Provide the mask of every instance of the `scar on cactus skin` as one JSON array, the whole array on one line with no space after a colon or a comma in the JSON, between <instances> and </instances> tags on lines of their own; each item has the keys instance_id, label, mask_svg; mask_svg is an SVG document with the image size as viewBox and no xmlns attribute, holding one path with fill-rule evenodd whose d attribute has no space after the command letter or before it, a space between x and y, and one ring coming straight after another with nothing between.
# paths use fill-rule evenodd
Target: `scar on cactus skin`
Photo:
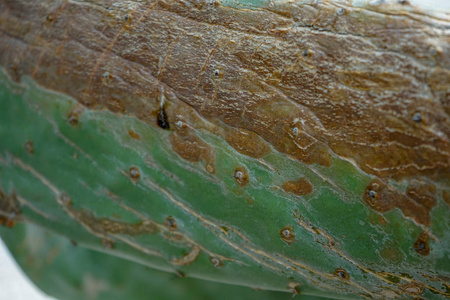
<instances>
[{"instance_id":1,"label":"scar on cactus skin","mask_svg":"<svg viewBox=\"0 0 450 300\"><path fill-rule=\"evenodd\" d=\"M279 232L281 238L287 245L291 245L295 240L295 236L292 231L292 228L289 226L285 226L287 227L282 228Z\"/></svg>"},{"instance_id":2,"label":"scar on cactus skin","mask_svg":"<svg viewBox=\"0 0 450 300\"><path fill-rule=\"evenodd\" d=\"M303 177L296 181L288 181L284 183L282 187L285 192L290 193L291 193L298 196L307 195L311 194L313 191L313 187L309 181L304 177Z\"/></svg>"},{"instance_id":3,"label":"scar on cactus skin","mask_svg":"<svg viewBox=\"0 0 450 300\"><path fill-rule=\"evenodd\" d=\"M422 232L417 239L413 247L416 252L423 256L427 256L430 252L430 248L428 244L428 235L426 232Z\"/></svg>"},{"instance_id":4,"label":"scar on cactus skin","mask_svg":"<svg viewBox=\"0 0 450 300\"><path fill-rule=\"evenodd\" d=\"M338 277L343 280L348 280L350 279L350 275L345 270L341 268L337 268L334 272L334 274Z\"/></svg>"},{"instance_id":5,"label":"scar on cactus skin","mask_svg":"<svg viewBox=\"0 0 450 300\"><path fill-rule=\"evenodd\" d=\"M295 282L289 282L287 287L288 289L292 294L293 295L300 295L301 293L299 288L300 284Z\"/></svg>"},{"instance_id":6,"label":"scar on cactus skin","mask_svg":"<svg viewBox=\"0 0 450 300\"><path fill-rule=\"evenodd\" d=\"M19 216L21 212L19 207L19 203L14 193L8 196L0 189L0 225L2 225L8 227L13 227L15 223L15 219Z\"/></svg>"},{"instance_id":7,"label":"scar on cactus skin","mask_svg":"<svg viewBox=\"0 0 450 300\"><path fill-rule=\"evenodd\" d=\"M235 168L234 175L233 175L236 182L241 186L246 186L249 182L249 176L248 172L246 168L242 166L239 166Z\"/></svg>"},{"instance_id":8,"label":"scar on cactus skin","mask_svg":"<svg viewBox=\"0 0 450 300\"><path fill-rule=\"evenodd\" d=\"M140 172L138 168L136 167L131 167L129 170L129 175L132 180L136 182L140 177Z\"/></svg>"},{"instance_id":9,"label":"scar on cactus skin","mask_svg":"<svg viewBox=\"0 0 450 300\"><path fill-rule=\"evenodd\" d=\"M177 225L176 221L173 217L169 216L165 219L165 223L166 227L170 230L175 230L177 229Z\"/></svg>"}]
</instances>

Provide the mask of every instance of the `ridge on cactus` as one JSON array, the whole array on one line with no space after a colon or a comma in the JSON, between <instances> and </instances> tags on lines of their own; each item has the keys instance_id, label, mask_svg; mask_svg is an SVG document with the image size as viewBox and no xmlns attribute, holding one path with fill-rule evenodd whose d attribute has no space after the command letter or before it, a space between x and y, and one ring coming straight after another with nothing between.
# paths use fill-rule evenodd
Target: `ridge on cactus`
<instances>
[{"instance_id":1,"label":"ridge on cactus","mask_svg":"<svg viewBox=\"0 0 450 300\"><path fill-rule=\"evenodd\" d=\"M242 299L283 299L295 295L301 299L445 299L450 297L450 6L420 7L413 1L278 0L274 1L184 0L115 1L111 0L0 0L0 225L0 234L25 272L42 290L61 299L143 299L142 290L159 299L219 299L239 294ZM173 281L173 274L187 278Z\"/></svg>"}]
</instances>

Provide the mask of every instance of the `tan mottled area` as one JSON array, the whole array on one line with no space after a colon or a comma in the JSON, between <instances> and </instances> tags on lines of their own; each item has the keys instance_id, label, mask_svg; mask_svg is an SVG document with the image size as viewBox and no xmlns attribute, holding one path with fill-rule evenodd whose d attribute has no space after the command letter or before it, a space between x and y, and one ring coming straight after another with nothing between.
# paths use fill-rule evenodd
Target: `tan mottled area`
<instances>
[{"instance_id":1,"label":"tan mottled area","mask_svg":"<svg viewBox=\"0 0 450 300\"><path fill-rule=\"evenodd\" d=\"M163 100L171 129L179 119L196 129L205 129L223 136L238 152L258 158L268 153L270 146L302 162L330 166L332 153L352 160L365 172L381 177L395 179L428 176L434 179L450 177L449 167L450 149L450 86L450 20L440 19L418 12L402 11L402 6L367 9L347 7L344 14L337 15L336 6L325 0L318 4L300 3L278 3L266 9L252 10L233 9L219 5L206 5L204 1L164 1L128 2L113 6L112 0L78 1L20 1L2 0L0 4L0 64L17 80L24 75L32 76L41 85L70 95L86 106L135 116L156 127L155 113ZM189 136L171 135L171 141L175 151L182 157L191 161L212 161L212 153L192 131ZM132 17L125 21L125 13Z\"/></svg>"},{"instance_id":2,"label":"tan mottled area","mask_svg":"<svg viewBox=\"0 0 450 300\"><path fill-rule=\"evenodd\" d=\"M298 180L294 181L288 181L284 183L282 187L285 192L294 194L295 195L299 196L311 194L313 192L313 188L312 184L305 178L303 177Z\"/></svg>"},{"instance_id":3,"label":"tan mottled area","mask_svg":"<svg viewBox=\"0 0 450 300\"><path fill-rule=\"evenodd\" d=\"M377 212L386 212L398 207L405 216L413 218L417 222L424 225L429 226L431 222L430 211L438 203L434 197L435 186L421 183L408 186L406 194L400 192L378 179L374 179L366 188L364 198L364 202Z\"/></svg>"}]
</instances>

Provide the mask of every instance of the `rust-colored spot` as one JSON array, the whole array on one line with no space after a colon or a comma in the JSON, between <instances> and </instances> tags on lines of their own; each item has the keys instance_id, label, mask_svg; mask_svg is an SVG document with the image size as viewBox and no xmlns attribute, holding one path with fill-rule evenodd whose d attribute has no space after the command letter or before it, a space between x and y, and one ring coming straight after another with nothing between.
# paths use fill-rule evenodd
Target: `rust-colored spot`
<instances>
[{"instance_id":1,"label":"rust-colored spot","mask_svg":"<svg viewBox=\"0 0 450 300\"><path fill-rule=\"evenodd\" d=\"M79 119L81 115L84 110L84 108L81 104L77 104L76 106L72 108L72 109L69 113L67 118L68 122L72 125L77 125L79 121Z\"/></svg>"},{"instance_id":2,"label":"rust-colored spot","mask_svg":"<svg viewBox=\"0 0 450 300\"><path fill-rule=\"evenodd\" d=\"M32 141L27 141L24 146L27 153L32 154L34 153L34 145Z\"/></svg>"},{"instance_id":3,"label":"rust-colored spot","mask_svg":"<svg viewBox=\"0 0 450 300\"><path fill-rule=\"evenodd\" d=\"M170 216L166 218L164 224L165 222L165 226L170 230L175 230L177 229L177 225L176 220L172 217Z\"/></svg>"},{"instance_id":4,"label":"rust-colored spot","mask_svg":"<svg viewBox=\"0 0 450 300\"><path fill-rule=\"evenodd\" d=\"M374 179L366 188L364 195L364 202L370 207L376 211L384 213L398 207L406 217L411 217L417 222L424 225L429 226L431 221L430 214L431 208L436 205L436 201L433 196L434 186L421 184L410 185L407 190L407 195L400 193L394 188L385 184L385 183L378 179Z\"/></svg>"},{"instance_id":5,"label":"rust-colored spot","mask_svg":"<svg viewBox=\"0 0 450 300\"><path fill-rule=\"evenodd\" d=\"M442 195L442 196L444 200L450 208L450 192L449 192L445 190L443 190Z\"/></svg>"},{"instance_id":6,"label":"rust-colored spot","mask_svg":"<svg viewBox=\"0 0 450 300\"><path fill-rule=\"evenodd\" d=\"M214 267L219 268L217 267L221 267L223 266L222 262L219 258L215 257L211 257L210 260L210 261Z\"/></svg>"},{"instance_id":7,"label":"rust-colored spot","mask_svg":"<svg viewBox=\"0 0 450 300\"><path fill-rule=\"evenodd\" d=\"M242 166L238 166L235 170L233 176L236 182L241 186L246 186L249 182L249 176L248 172L246 168Z\"/></svg>"},{"instance_id":8,"label":"rust-colored spot","mask_svg":"<svg viewBox=\"0 0 450 300\"><path fill-rule=\"evenodd\" d=\"M293 295L300 295L301 293L299 288L300 284L295 282L289 282L287 288L292 294Z\"/></svg>"},{"instance_id":9,"label":"rust-colored spot","mask_svg":"<svg viewBox=\"0 0 450 300\"><path fill-rule=\"evenodd\" d=\"M139 140L141 139L140 135L134 131L130 129L128 132L129 136L134 139Z\"/></svg>"},{"instance_id":10,"label":"rust-colored spot","mask_svg":"<svg viewBox=\"0 0 450 300\"><path fill-rule=\"evenodd\" d=\"M307 195L311 194L313 191L313 187L309 181L304 177L303 177L296 181L288 181L284 183L282 187L285 192L290 193L291 193L298 196Z\"/></svg>"},{"instance_id":11,"label":"rust-colored spot","mask_svg":"<svg viewBox=\"0 0 450 300\"><path fill-rule=\"evenodd\" d=\"M349 280L350 278L350 276L347 271L341 268L337 268L336 270L335 268L334 275L343 280Z\"/></svg>"},{"instance_id":12,"label":"rust-colored spot","mask_svg":"<svg viewBox=\"0 0 450 300\"><path fill-rule=\"evenodd\" d=\"M414 250L421 255L426 256L430 253L430 249L428 243L428 235L426 232L422 232L419 236L415 242L413 246Z\"/></svg>"},{"instance_id":13,"label":"rust-colored spot","mask_svg":"<svg viewBox=\"0 0 450 300\"><path fill-rule=\"evenodd\" d=\"M279 232L281 238L286 244L291 245L295 240L295 236L292 231L292 228L289 226L285 226L287 227L282 228Z\"/></svg>"},{"instance_id":14,"label":"rust-colored spot","mask_svg":"<svg viewBox=\"0 0 450 300\"><path fill-rule=\"evenodd\" d=\"M200 249L198 246L194 245L191 249L191 251L187 254L178 259L170 261L175 265L187 265L191 263L196 260L196 259L200 253Z\"/></svg>"},{"instance_id":15,"label":"rust-colored spot","mask_svg":"<svg viewBox=\"0 0 450 300\"><path fill-rule=\"evenodd\" d=\"M424 291L424 286L421 284L416 282L413 282L405 284L401 286L400 285L401 290L410 295L419 295L423 293Z\"/></svg>"},{"instance_id":16,"label":"rust-colored spot","mask_svg":"<svg viewBox=\"0 0 450 300\"><path fill-rule=\"evenodd\" d=\"M139 179L140 177L140 172L138 168L136 167L131 167L129 170L129 175L131 179L135 181Z\"/></svg>"},{"instance_id":17,"label":"rust-colored spot","mask_svg":"<svg viewBox=\"0 0 450 300\"><path fill-rule=\"evenodd\" d=\"M206 170L211 173L215 172L214 171L214 153L210 145L205 142L197 136L186 129L184 129L183 132L178 133L174 133L170 135L170 142L172 146L173 151L179 155L182 158L191 162L198 162L202 160L206 162Z\"/></svg>"},{"instance_id":18,"label":"rust-colored spot","mask_svg":"<svg viewBox=\"0 0 450 300\"><path fill-rule=\"evenodd\" d=\"M167 116L163 107L161 107L158 112L157 117L157 125L161 128L166 130L170 129L170 125Z\"/></svg>"},{"instance_id":19,"label":"rust-colored spot","mask_svg":"<svg viewBox=\"0 0 450 300\"><path fill-rule=\"evenodd\" d=\"M21 212L19 207L19 203L14 193L8 196L9 195L4 194L2 190L0 188L0 225L11 228L12 227L13 227L15 223L15 219L19 216Z\"/></svg>"},{"instance_id":20,"label":"rust-colored spot","mask_svg":"<svg viewBox=\"0 0 450 300\"><path fill-rule=\"evenodd\" d=\"M241 154L256 158L260 158L266 155L271 152L270 146L260 136L253 132L248 131L239 129L238 130L230 129L227 133L225 138L229 145L234 148L237 152L241 153Z\"/></svg>"}]
</instances>

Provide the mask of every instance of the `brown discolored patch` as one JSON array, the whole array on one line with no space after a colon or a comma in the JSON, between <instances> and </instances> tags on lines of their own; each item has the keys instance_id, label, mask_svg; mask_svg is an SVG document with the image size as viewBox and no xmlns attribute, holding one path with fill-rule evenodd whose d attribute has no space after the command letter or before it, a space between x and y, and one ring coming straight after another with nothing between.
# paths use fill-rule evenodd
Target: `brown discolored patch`
<instances>
[{"instance_id":1,"label":"brown discolored patch","mask_svg":"<svg viewBox=\"0 0 450 300\"><path fill-rule=\"evenodd\" d=\"M311 194L313 191L313 187L309 181L304 177L303 177L296 181L288 181L284 183L282 187L283 189L286 193L290 193L298 196L307 195Z\"/></svg>"},{"instance_id":2,"label":"brown discolored patch","mask_svg":"<svg viewBox=\"0 0 450 300\"><path fill-rule=\"evenodd\" d=\"M155 126L159 126L148 112L159 110L160 103L155 96L162 86L176 114L188 107L192 110L187 119L197 114L209 122L221 123L255 133L279 151L306 163L329 164L330 152L353 160L364 171L380 177L399 178L448 176L449 154L448 84L450 76L446 32L435 32L441 21L418 9L408 12L412 18L390 18L388 14L405 15L404 5L393 5L388 13L380 6L375 17L371 10L353 9L349 3L335 6L308 3L277 3L269 10L236 10L232 15L224 5L214 5L206 21L204 5L183 8L182 0L159 4L165 8L152 10L147 18L132 23L129 4L124 4L120 19L104 12L102 7L88 9L77 1L67 2L54 22L52 9L37 3L24 5L16 1L7 1L0 26L0 63L16 80L27 74L44 87L65 93L94 108L121 111L126 107L126 113ZM134 29L155 37L153 43L144 43L140 34L117 34L115 25L107 28L102 39L92 37L92 29L104 22ZM297 120L303 127L304 135L297 140L283 130L282 122L290 124ZM101 67L118 76L113 84L103 85L101 76L90 76L94 69L98 75ZM216 45L211 42L219 36L230 42L219 44L214 53L214 66L205 70L205 59ZM294 27L299 19L305 26L319 29L308 33L315 43L305 42L304 32L285 29ZM159 60L168 51L166 36L178 36L166 61ZM114 51L106 51L100 65L97 52L114 39ZM411 118L422 106L421 119L426 119L428 130ZM36 55L37 49L27 41L37 40L45 46L45 54ZM46 15L49 29L44 36L39 30ZM70 18L87 20L72 25L74 30L66 30ZM186 28L192 28L192 35L182 36ZM196 129L207 122L191 122ZM406 35L402 34L402 28L414 28ZM115 99L120 99L122 105L118 110ZM171 27L166 26L167 18L171 18ZM320 10L320 14L311 13L311 9ZM383 51L382 55L373 55L374 51ZM424 85L430 90L424 97ZM419 78L414 74L430 74ZM348 32L346 39L339 32ZM147 2L139 9L147 9ZM351 10L352 18L346 18Z\"/></svg>"},{"instance_id":3,"label":"brown discolored patch","mask_svg":"<svg viewBox=\"0 0 450 300\"><path fill-rule=\"evenodd\" d=\"M242 166L238 166L235 170L233 176L236 182L241 186L246 186L249 182L249 174L246 168Z\"/></svg>"},{"instance_id":4,"label":"brown discolored patch","mask_svg":"<svg viewBox=\"0 0 450 300\"><path fill-rule=\"evenodd\" d=\"M206 162L206 168L208 172L213 173L214 171L214 153L210 145L205 142L197 136L186 129L179 133L174 133L170 135L170 142L172 146L173 151L178 154L182 158L191 162L198 162L202 160Z\"/></svg>"},{"instance_id":5,"label":"brown discolored patch","mask_svg":"<svg viewBox=\"0 0 450 300\"><path fill-rule=\"evenodd\" d=\"M165 225L168 229L173 231L177 229L177 225L176 220L172 217L170 216L166 218L164 223Z\"/></svg>"},{"instance_id":6,"label":"brown discolored patch","mask_svg":"<svg viewBox=\"0 0 450 300\"><path fill-rule=\"evenodd\" d=\"M436 206L437 202L435 198L436 188L434 185L428 184L420 184L416 183L407 187L406 195L410 197L412 199L417 203L424 206L425 207L430 210L431 210L432 207Z\"/></svg>"},{"instance_id":7,"label":"brown discolored patch","mask_svg":"<svg viewBox=\"0 0 450 300\"><path fill-rule=\"evenodd\" d=\"M68 212L70 216L82 224L95 234L102 237L107 240L107 234L125 234L133 236L137 235L148 234L153 234L158 231L158 227L153 221L147 220L132 224L115 220L112 220L108 218L98 218L94 216L92 212L83 209L81 210L76 209L70 205L65 205L64 208Z\"/></svg>"},{"instance_id":8,"label":"brown discolored patch","mask_svg":"<svg viewBox=\"0 0 450 300\"><path fill-rule=\"evenodd\" d=\"M421 284L416 282L412 282L400 286L400 289L406 293L410 295L414 295L414 296L422 294L424 291L424 286Z\"/></svg>"},{"instance_id":9,"label":"brown discolored patch","mask_svg":"<svg viewBox=\"0 0 450 300\"><path fill-rule=\"evenodd\" d=\"M133 181L137 181L140 177L140 170L138 168L133 166L129 170L129 176Z\"/></svg>"},{"instance_id":10,"label":"brown discolored patch","mask_svg":"<svg viewBox=\"0 0 450 300\"><path fill-rule=\"evenodd\" d=\"M270 146L258 135L256 133L245 130L239 129L229 129L225 137L225 138L229 145L233 147L236 151L244 155L256 158L260 158L266 155L271 152Z\"/></svg>"},{"instance_id":11,"label":"brown discolored patch","mask_svg":"<svg viewBox=\"0 0 450 300\"><path fill-rule=\"evenodd\" d=\"M197 246L195 245L191 248L190 252L180 258L176 259L171 261L172 264L177 265L187 265L195 261L200 253L201 249Z\"/></svg>"},{"instance_id":12,"label":"brown discolored patch","mask_svg":"<svg viewBox=\"0 0 450 300\"><path fill-rule=\"evenodd\" d=\"M81 115L84 110L84 106L80 104L77 104L76 106L72 108L68 115L67 119L70 124L73 125L77 125L79 121L79 119Z\"/></svg>"},{"instance_id":13,"label":"brown discolored patch","mask_svg":"<svg viewBox=\"0 0 450 300\"><path fill-rule=\"evenodd\" d=\"M450 192L446 190L443 190L442 192L442 196L445 202L450 208Z\"/></svg>"},{"instance_id":14,"label":"brown discolored patch","mask_svg":"<svg viewBox=\"0 0 450 300\"><path fill-rule=\"evenodd\" d=\"M141 139L140 135L136 132L130 129L128 132L129 136L134 139L139 140Z\"/></svg>"},{"instance_id":15,"label":"brown discolored patch","mask_svg":"<svg viewBox=\"0 0 450 300\"><path fill-rule=\"evenodd\" d=\"M281 238L287 245L291 245L295 240L295 236L292 231L292 227L288 226L286 226L279 231L279 234Z\"/></svg>"},{"instance_id":16,"label":"brown discolored patch","mask_svg":"<svg viewBox=\"0 0 450 300\"><path fill-rule=\"evenodd\" d=\"M34 154L34 145L32 141L27 141L24 146L25 149L27 153L32 154Z\"/></svg>"},{"instance_id":17,"label":"brown discolored patch","mask_svg":"<svg viewBox=\"0 0 450 300\"><path fill-rule=\"evenodd\" d=\"M334 275L343 280L349 280L350 278L350 276L347 271L341 268L337 268L336 270L335 268Z\"/></svg>"},{"instance_id":18,"label":"brown discolored patch","mask_svg":"<svg viewBox=\"0 0 450 300\"><path fill-rule=\"evenodd\" d=\"M436 205L436 201L429 192L434 188L424 185L416 185L408 187L407 195L400 193L394 188L385 184L385 183L378 179L373 179L365 189L364 198L364 202L370 207L376 211L384 213L398 207L406 217L411 217L417 222L424 225L429 226L431 222L430 211L432 207Z\"/></svg>"},{"instance_id":19,"label":"brown discolored patch","mask_svg":"<svg viewBox=\"0 0 450 300\"><path fill-rule=\"evenodd\" d=\"M14 226L16 218L20 215L21 212L19 207L19 203L14 193L8 196L0 189L0 225L10 228Z\"/></svg>"},{"instance_id":20,"label":"brown discolored patch","mask_svg":"<svg viewBox=\"0 0 450 300\"><path fill-rule=\"evenodd\" d=\"M300 284L295 282L289 282L287 286L287 288L292 295L300 295L301 293L300 289L299 288Z\"/></svg>"},{"instance_id":21,"label":"brown discolored patch","mask_svg":"<svg viewBox=\"0 0 450 300\"><path fill-rule=\"evenodd\" d=\"M427 256L430 252L430 248L428 242L428 235L426 232L422 232L419 236L415 242L413 246L414 251L415 251L421 255L423 256Z\"/></svg>"},{"instance_id":22,"label":"brown discolored patch","mask_svg":"<svg viewBox=\"0 0 450 300\"><path fill-rule=\"evenodd\" d=\"M223 266L222 262L219 258L215 257L210 257L210 261L214 267L219 268L217 267L221 267Z\"/></svg>"}]
</instances>

